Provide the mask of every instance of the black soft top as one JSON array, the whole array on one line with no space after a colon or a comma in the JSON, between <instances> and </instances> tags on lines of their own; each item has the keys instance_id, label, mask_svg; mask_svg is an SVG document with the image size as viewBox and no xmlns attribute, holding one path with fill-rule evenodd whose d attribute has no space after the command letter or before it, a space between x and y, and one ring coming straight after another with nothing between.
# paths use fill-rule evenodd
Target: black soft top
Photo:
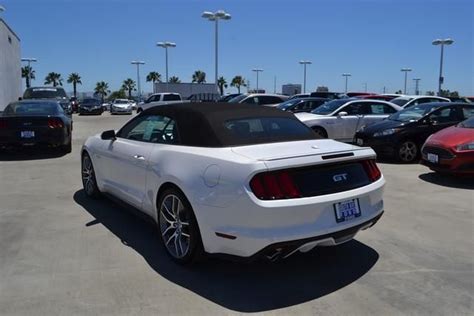
<instances>
[{"instance_id":1,"label":"black soft top","mask_svg":"<svg viewBox=\"0 0 474 316\"><path fill-rule=\"evenodd\" d=\"M229 103L200 103L193 102L189 103L177 103L152 107L141 113L141 115L161 115L169 117L176 121L181 144L187 146L210 147L223 147L287 141L314 139L315 135L312 130L302 123L291 113L282 111L275 108L257 105L253 105ZM271 139L265 138L259 139L238 137L224 126L227 121L251 118L281 118L289 120L300 130L297 136L293 134L285 135L280 135Z\"/></svg>"}]
</instances>

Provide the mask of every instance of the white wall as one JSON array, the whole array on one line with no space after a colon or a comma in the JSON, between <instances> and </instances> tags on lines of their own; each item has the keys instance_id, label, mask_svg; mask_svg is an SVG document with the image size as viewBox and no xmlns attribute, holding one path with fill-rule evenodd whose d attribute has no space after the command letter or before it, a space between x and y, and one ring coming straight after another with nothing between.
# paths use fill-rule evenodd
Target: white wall
<instances>
[{"instance_id":1,"label":"white wall","mask_svg":"<svg viewBox=\"0 0 474 316\"><path fill-rule=\"evenodd\" d=\"M4 21L0 18L0 111L2 111L9 103L18 99L21 95L21 68L20 41L12 31L8 27Z\"/></svg>"}]
</instances>

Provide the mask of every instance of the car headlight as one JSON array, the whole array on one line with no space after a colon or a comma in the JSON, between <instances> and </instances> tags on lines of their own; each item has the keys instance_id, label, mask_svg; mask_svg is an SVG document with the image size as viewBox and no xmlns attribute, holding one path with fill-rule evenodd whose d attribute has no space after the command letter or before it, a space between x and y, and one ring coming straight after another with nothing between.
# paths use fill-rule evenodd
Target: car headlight
<instances>
[{"instance_id":1,"label":"car headlight","mask_svg":"<svg viewBox=\"0 0 474 316\"><path fill-rule=\"evenodd\" d=\"M456 150L459 151L465 151L474 150L474 142L471 142L467 143L456 146Z\"/></svg>"},{"instance_id":2,"label":"car headlight","mask_svg":"<svg viewBox=\"0 0 474 316\"><path fill-rule=\"evenodd\" d=\"M395 128L391 128L393 129L387 129L380 132L376 132L372 135L375 137L378 137L391 135L399 131L401 129Z\"/></svg>"}]
</instances>

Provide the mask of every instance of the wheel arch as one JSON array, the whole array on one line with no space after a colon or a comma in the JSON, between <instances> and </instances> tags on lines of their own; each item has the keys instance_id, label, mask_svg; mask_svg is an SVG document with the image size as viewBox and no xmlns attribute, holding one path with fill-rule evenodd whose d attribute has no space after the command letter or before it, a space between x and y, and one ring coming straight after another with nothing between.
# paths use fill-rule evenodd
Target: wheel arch
<instances>
[{"instance_id":1,"label":"wheel arch","mask_svg":"<svg viewBox=\"0 0 474 316\"><path fill-rule=\"evenodd\" d=\"M328 131L323 126L319 125L314 125L310 127L313 131L317 130L321 130L325 135L327 139L328 136Z\"/></svg>"}]
</instances>

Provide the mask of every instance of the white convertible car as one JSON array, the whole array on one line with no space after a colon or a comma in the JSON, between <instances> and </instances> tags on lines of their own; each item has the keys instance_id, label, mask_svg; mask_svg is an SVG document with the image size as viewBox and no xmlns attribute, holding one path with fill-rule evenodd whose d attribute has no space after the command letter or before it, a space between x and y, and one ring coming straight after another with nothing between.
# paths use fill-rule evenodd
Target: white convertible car
<instances>
[{"instance_id":1,"label":"white convertible car","mask_svg":"<svg viewBox=\"0 0 474 316\"><path fill-rule=\"evenodd\" d=\"M322 138L329 138L345 142L352 142L355 134L362 127L375 122L380 121L386 118L391 114L400 110L403 108L389 102L377 100L345 99L338 99L323 104L315 109L310 113L299 113L295 114L297 118L310 127Z\"/></svg>"},{"instance_id":2,"label":"white convertible car","mask_svg":"<svg viewBox=\"0 0 474 316\"><path fill-rule=\"evenodd\" d=\"M201 254L228 255L249 260L262 257L274 260L287 257L299 251L306 252L317 246L332 246L351 240L359 231L373 226L382 215L384 206L382 197L385 181L375 162L374 150L318 138L314 132L289 113L272 108L222 103L189 103L153 107L139 114L117 131L111 130L87 139L82 149L82 179L85 193L92 198L103 193L114 196L153 218L158 225L166 251L178 263L194 262Z\"/></svg>"}]
</instances>

